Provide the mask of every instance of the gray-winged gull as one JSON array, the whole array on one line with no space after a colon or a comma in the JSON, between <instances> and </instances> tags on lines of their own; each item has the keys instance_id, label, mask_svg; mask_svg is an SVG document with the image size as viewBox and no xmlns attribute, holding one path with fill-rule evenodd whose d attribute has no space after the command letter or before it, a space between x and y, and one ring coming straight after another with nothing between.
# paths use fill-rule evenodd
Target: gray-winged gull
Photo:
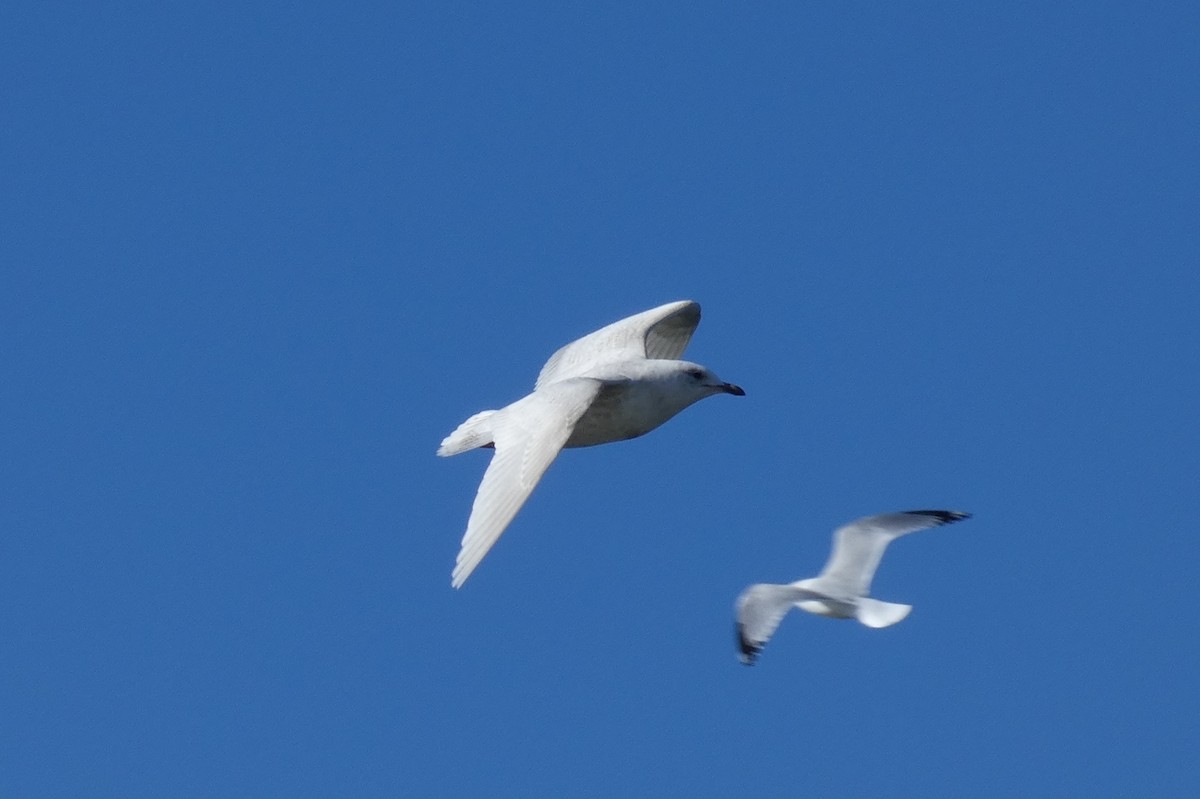
<instances>
[{"instance_id":1,"label":"gray-winged gull","mask_svg":"<svg viewBox=\"0 0 1200 799\"><path fill-rule=\"evenodd\" d=\"M897 623L908 615L913 606L882 601L868 597L872 578L889 543L901 535L970 518L970 513L946 510L915 510L860 518L834 531L832 554L819 576L786 584L755 584L744 590L735 602L737 643L741 662L751 665L789 610L794 607L814 614L843 619L853 618L870 627L881 628Z\"/></svg>"}]
</instances>

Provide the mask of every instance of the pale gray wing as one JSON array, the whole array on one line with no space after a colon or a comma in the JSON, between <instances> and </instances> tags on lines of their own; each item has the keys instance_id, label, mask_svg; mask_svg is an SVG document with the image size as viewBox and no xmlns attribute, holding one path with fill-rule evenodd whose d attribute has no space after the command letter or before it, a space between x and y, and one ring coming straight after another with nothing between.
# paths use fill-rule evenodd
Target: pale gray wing
<instances>
[{"instance_id":1,"label":"pale gray wing","mask_svg":"<svg viewBox=\"0 0 1200 799\"><path fill-rule=\"evenodd\" d=\"M945 510L917 510L863 517L836 530L833 537L833 551L819 578L826 585L835 586L855 596L868 596L871 581L887 546L893 539L908 533L969 518L969 513Z\"/></svg>"},{"instance_id":2,"label":"pale gray wing","mask_svg":"<svg viewBox=\"0 0 1200 799\"><path fill-rule=\"evenodd\" d=\"M456 589L463 584L494 544L522 506L546 470L562 449L578 420L587 409L601 388L599 381L582 379L563 382L535 392L492 416L495 453L481 481L452 575L452 584Z\"/></svg>"},{"instance_id":3,"label":"pale gray wing","mask_svg":"<svg viewBox=\"0 0 1200 799\"><path fill-rule=\"evenodd\" d=\"M606 326L559 349L545 364L537 379L535 390L551 383L575 377L587 376L589 371L599 365L647 358L676 360L681 357L700 321L700 306L692 301L676 301L626 318Z\"/></svg>"},{"instance_id":4,"label":"pale gray wing","mask_svg":"<svg viewBox=\"0 0 1200 799\"><path fill-rule=\"evenodd\" d=\"M740 660L750 666L769 640L788 611L799 601L819 595L792 585L768 584L755 584L745 589L735 602L737 640Z\"/></svg>"}]
</instances>

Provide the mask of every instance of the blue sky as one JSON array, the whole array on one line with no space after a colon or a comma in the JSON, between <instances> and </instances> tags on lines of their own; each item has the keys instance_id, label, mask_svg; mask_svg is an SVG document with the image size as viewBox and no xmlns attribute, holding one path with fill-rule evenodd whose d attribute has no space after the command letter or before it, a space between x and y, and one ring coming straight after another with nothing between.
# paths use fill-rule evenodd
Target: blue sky
<instances>
[{"instance_id":1,"label":"blue sky","mask_svg":"<svg viewBox=\"0 0 1200 799\"><path fill-rule=\"evenodd\" d=\"M1200 256L1200 72L1195 68L1200 12L1184 4L1031 3L515 4L9 4L0 11L1 300L0 448L0 794L7 796L785 796L1193 796L1200 789L1196 601ZM437 442L470 414L520 398L557 347L619 317L683 297L701 302L705 316L687 354L748 391L705 401L638 441L564 453L463 591L449 588L450 571L487 452L437 459ZM833 527L862 514L925 507L963 508L976 518L898 541L877 574L875 596L916 606L904 623L881 631L799 614L787 619L755 668L739 665L733 648L732 600L747 583L808 577L823 565Z\"/></svg>"}]
</instances>

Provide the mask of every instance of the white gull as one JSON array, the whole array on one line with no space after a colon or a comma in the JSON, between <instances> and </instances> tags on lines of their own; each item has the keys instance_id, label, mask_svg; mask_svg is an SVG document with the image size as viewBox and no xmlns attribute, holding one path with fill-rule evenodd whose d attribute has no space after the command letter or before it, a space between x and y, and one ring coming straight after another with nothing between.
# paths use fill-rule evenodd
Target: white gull
<instances>
[{"instance_id":1,"label":"white gull","mask_svg":"<svg viewBox=\"0 0 1200 799\"><path fill-rule=\"evenodd\" d=\"M868 597L871 581L888 544L901 535L970 518L970 513L946 510L915 510L860 518L834 531L832 554L819 576L786 584L755 584L744 590L735 603L737 639L741 662L751 665L789 610L794 606L813 614L843 619L854 618L869 627L882 628L899 622L909 614L913 606L882 601Z\"/></svg>"},{"instance_id":2,"label":"white gull","mask_svg":"<svg viewBox=\"0 0 1200 799\"><path fill-rule=\"evenodd\" d=\"M507 527L562 448L589 446L638 437L656 428L696 401L718 393L745 395L740 387L723 381L703 366L680 359L701 318L698 303L680 300L628 317L587 335L559 349L542 368L532 393L499 410L487 410L473 415L442 441L437 455L450 456L475 448L490 447L496 451L479 487L452 575L452 586L460 588Z\"/></svg>"}]
</instances>

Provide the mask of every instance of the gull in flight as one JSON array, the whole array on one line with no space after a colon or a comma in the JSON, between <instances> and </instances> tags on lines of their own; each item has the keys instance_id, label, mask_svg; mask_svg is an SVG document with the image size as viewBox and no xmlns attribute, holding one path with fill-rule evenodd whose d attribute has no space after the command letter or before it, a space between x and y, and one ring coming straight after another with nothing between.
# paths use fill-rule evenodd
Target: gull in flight
<instances>
[{"instance_id":1,"label":"gull in flight","mask_svg":"<svg viewBox=\"0 0 1200 799\"><path fill-rule=\"evenodd\" d=\"M843 619L855 618L867 627L880 628L896 624L908 615L913 606L886 602L868 597L870 584L886 548L892 540L905 534L970 518L970 513L946 510L915 510L860 518L834 531L832 554L819 576L786 584L755 584L743 591L736 601L736 630L741 662L752 664L792 606L817 615Z\"/></svg>"},{"instance_id":2,"label":"gull in flight","mask_svg":"<svg viewBox=\"0 0 1200 799\"><path fill-rule=\"evenodd\" d=\"M532 393L498 410L485 410L470 417L441 442L437 455L450 456L475 448L494 448L495 453L481 481L452 574L452 587L461 587L518 512L552 461L564 447L583 447L634 438L651 431L697 401L718 393L742 396L745 392L738 386L723 381L705 367L680 359L700 320L700 305L691 301L677 301L631 316L591 333L559 349L542 368Z\"/></svg>"}]
</instances>

